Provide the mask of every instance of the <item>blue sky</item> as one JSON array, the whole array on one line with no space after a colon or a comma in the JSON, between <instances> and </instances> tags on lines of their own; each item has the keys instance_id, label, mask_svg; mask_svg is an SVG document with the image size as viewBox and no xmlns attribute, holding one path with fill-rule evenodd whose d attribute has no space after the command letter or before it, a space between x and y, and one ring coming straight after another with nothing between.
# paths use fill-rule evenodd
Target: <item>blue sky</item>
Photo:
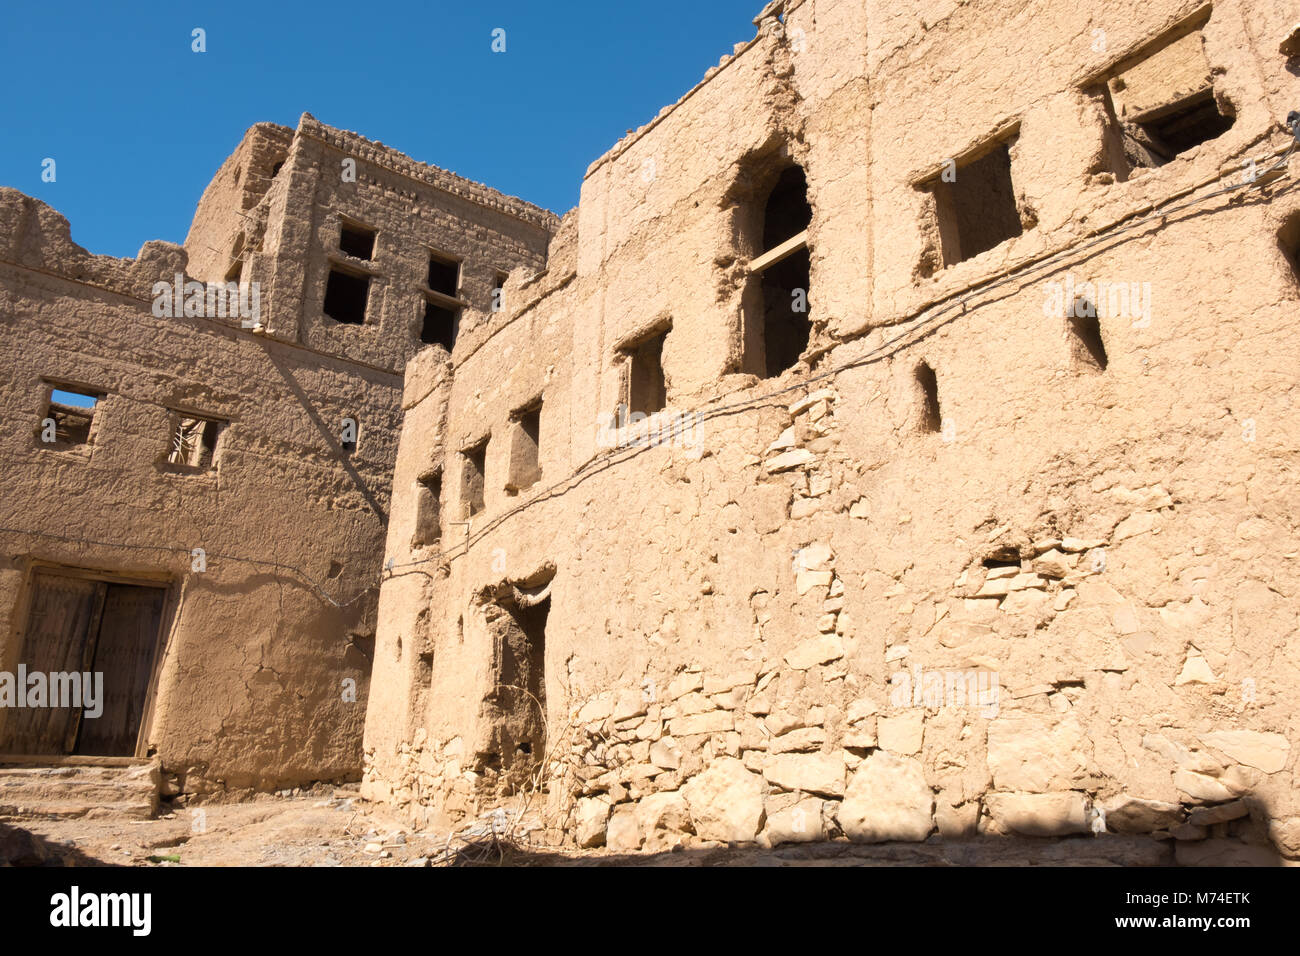
<instances>
[{"instance_id":1,"label":"blue sky","mask_svg":"<svg viewBox=\"0 0 1300 956\"><path fill-rule=\"evenodd\" d=\"M591 161L693 86L735 43L751 39L762 0L707 0L687 5L631 0L357 2L278 0L187 3L182 0L52 2L7 4L0 47L11 91L0 126L0 182L44 200L71 220L73 239L95 253L132 257L149 238L182 242L202 190L249 125L262 120L294 126L304 110L333 126L345 128L562 214L577 203L581 177ZM191 52L191 30L205 29L207 53ZM506 29L506 53L492 53L492 30ZM42 161L55 159L56 182L41 181Z\"/></svg>"}]
</instances>

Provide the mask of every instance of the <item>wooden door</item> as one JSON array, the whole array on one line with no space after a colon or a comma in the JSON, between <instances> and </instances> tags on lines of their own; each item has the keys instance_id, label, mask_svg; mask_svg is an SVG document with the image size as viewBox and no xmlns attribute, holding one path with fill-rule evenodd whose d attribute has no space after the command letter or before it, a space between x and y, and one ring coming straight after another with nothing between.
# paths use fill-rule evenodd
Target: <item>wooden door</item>
<instances>
[{"instance_id":1,"label":"wooden door","mask_svg":"<svg viewBox=\"0 0 1300 956\"><path fill-rule=\"evenodd\" d=\"M165 590L158 588L108 584L91 671L103 674L103 710L100 717L91 720L83 715L75 752L81 755L104 756L133 756L147 700L155 648L162 620Z\"/></svg>"},{"instance_id":2,"label":"wooden door","mask_svg":"<svg viewBox=\"0 0 1300 956\"><path fill-rule=\"evenodd\" d=\"M87 658L91 635L97 633L107 588L103 582L38 571L32 576L32 591L28 622L19 659L28 674L85 671L91 662ZM55 755L68 753L75 738L80 709L73 707L41 707L8 708L0 735L0 753ZM19 672L15 665L15 680Z\"/></svg>"},{"instance_id":3,"label":"wooden door","mask_svg":"<svg viewBox=\"0 0 1300 956\"><path fill-rule=\"evenodd\" d=\"M28 673L62 673L103 674L102 712L97 719L85 716L85 706L7 708L0 725L0 753L46 755L134 756L144 713L166 598L165 588L121 584L41 570L33 573L30 609L19 660Z\"/></svg>"}]
</instances>

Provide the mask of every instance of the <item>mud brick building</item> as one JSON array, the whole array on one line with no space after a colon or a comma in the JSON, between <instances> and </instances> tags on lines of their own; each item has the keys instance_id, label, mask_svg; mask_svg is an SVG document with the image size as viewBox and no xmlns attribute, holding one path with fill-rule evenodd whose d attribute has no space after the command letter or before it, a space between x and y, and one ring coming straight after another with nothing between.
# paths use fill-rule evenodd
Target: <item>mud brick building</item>
<instances>
[{"instance_id":1,"label":"mud brick building","mask_svg":"<svg viewBox=\"0 0 1300 956\"><path fill-rule=\"evenodd\" d=\"M1295 520L1300 214L1287 113L1300 107L1296 7L1238 2L959 3L792 0L767 5L756 31L695 88L592 164L536 275L508 284L503 309L445 353L422 351L408 364L373 675L363 791L424 819L461 820L541 789L553 838L584 846L660 850L697 841L908 840L993 834L1155 833L1186 862L1300 855L1300 811L1295 788L1298 538Z\"/></svg>"},{"instance_id":2,"label":"mud brick building","mask_svg":"<svg viewBox=\"0 0 1300 956\"><path fill-rule=\"evenodd\" d=\"M13 760L157 759L171 789L263 788L358 775L361 743L406 362L421 348L440 349L486 321L501 274L541 266L555 222L553 215L304 116L296 130L265 124L252 127L204 192L184 247L148 242L134 260L90 255L70 241L68 222L47 206L11 189L0 190L0 404L4 494L0 509L0 672L104 672L105 713L91 721L75 708L0 708L0 756ZM186 282L233 283L260 293L257 321L172 309L155 309L156 283L174 284L178 273Z\"/></svg>"},{"instance_id":3,"label":"mud brick building","mask_svg":"<svg viewBox=\"0 0 1300 956\"><path fill-rule=\"evenodd\" d=\"M438 826L527 805L543 814L543 840L653 852L701 843L1147 834L1178 862L1253 863L1300 856L1296 771L1300 534L1296 522L1300 170L1287 113L1300 109L1300 7L1240 0L1008 4L1003 0L775 0L702 82L589 166L577 208L560 218L304 116L297 129L254 126L205 192L184 248L149 242L134 261L87 255L54 211L9 189L0 193L3 496L0 500L0 671L83 659L117 676L106 733L87 735L69 715L0 713L0 753L156 756L178 790L271 786L362 772L364 794ZM260 288L260 320L153 316L152 289L175 276Z\"/></svg>"}]
</instances>

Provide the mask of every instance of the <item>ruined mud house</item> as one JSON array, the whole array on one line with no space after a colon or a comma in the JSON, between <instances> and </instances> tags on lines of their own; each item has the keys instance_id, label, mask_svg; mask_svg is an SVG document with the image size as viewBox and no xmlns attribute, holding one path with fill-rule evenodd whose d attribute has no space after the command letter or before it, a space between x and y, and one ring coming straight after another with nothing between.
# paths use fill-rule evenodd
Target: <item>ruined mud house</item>
<instances>
[{"instance_id":1,"label":"ruined mud house","mask_svg":"<svg viewBox=\"0 0 1300 956\"><path fill-rule=\"evenodd\" d=\"M182 779L245 785L327 775L363 762L363 794L443 825L526 803L543 818L539 838L582 847L659 851L689 844L1150 833L1184 861L1256 862L1300 854L1300 811L1293 782L1297 678L1296 343L1288 325L1300 295L1300 213L1289 111L1300 108L1300 9L1241 0L1016 4L778 0L759 13L756 30L688 93L590 165L578 207L560 219L306 118L296 131L256 126L206 193L185 248L149 243L135 261L102 260L71 247L65 222L37 202L6 192L2 307L7 326L6 667L52 615L97 615L102 585L162 588L156 648L135 754L157 753ZM196 279L262 281L264 327L149 317L149 284L184 269ZM33 438L56 386L98 396L88 439L51 450ZM168 443L196 420L217 422L211 467L167 468ZM344 417L361 423L354 448L337 438ZM337 685L355 674L359 706L342 702Z\"/></svg>"},{"instance_id":2,"label":"ruined mud house","mask_svg":"<svg viewBox=\"0 0 1300 956\"><path fill-rule=\"evenodd\" d=\"M658 851L699 841L768 842L1123 832L1176 836L1178 859L1247 859L1300 853L1300 811L1294 788L1297 556L1295 517L1297 346L1290 328L1300 281L1300 215L1286 114L1300 105L1294 9L1229 2L953 4L811 0L768 5L756 32L687 94L593 163L537 274L507 284L504 309L447 354L423 350L408 364L377 640L366 732L365 794L406 807L415 819L461 820L531 795L558 842Z\"/></svg>"},{"instance_id":3,"label":"ruined mud house","mask_svg":"<svg viewBox=\"0 0 1300 956\"><path fill-rule=\"evenodd\" d=\"M149 241L134 260L91 255L71 242L68 222L51 208L12 189L0 190L0 320L3 324L3 502L0 506L0 672L105 674L104 712L92 721L78 707L0 707L0 756L11 763L157 760L171 792L278 787L358 775L378 592L407 361L430 342L450 348L457 333L485 322L503 275L542 266L554 215L305 116L296 130L267 124L253 126L204 192L184 246ZM227 282L258 293L255 316L232 299L214 315L206 292Z\"/></svg>"}]
</instances>

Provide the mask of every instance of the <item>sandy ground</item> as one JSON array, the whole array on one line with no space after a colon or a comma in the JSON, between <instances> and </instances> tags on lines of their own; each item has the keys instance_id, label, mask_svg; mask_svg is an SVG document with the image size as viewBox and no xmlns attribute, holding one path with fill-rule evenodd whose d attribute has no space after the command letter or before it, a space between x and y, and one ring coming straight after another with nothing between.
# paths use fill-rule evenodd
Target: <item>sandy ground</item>
<instances>
[{"instance_id":1,"label":"sandy ground","mask_svg":"<svg viewBox=\"0 0 1300 956\"><path fill-rule=\"evenodd\" d=\"M331 793L286 797L263 795L244 803L219 803L167 811L165 807L157 819L141 820L80 818L71 820L12 820L8 823L42 838L51 854L76 865L247 866L385 866L418 865L446 850L449 833L415 832L381 807L362 803L353 789L337 788Z\"/></svg>"}]
</instances>

